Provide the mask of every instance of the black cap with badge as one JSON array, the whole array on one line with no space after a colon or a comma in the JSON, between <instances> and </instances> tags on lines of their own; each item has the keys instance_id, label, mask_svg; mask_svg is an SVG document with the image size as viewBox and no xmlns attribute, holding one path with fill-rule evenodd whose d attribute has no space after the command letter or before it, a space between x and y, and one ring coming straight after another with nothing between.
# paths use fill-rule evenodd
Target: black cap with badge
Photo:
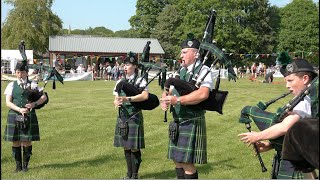
<instances>
[{"instance_id":1,"label":"black cap with badge","mask_svg":"<svg viewBox=\"0 0 320 180\"><path fill-rule=\"evenodd\" d=\"M138 61L135 53L134 53L130 51L131 52L127 53L127 57L125 58L124 63L125 64L129 63L134 65L138 65Z\"/></svg>"},{"instance_id":2,"label":"black cap with badge","mask_svg":"<svg viewBox=\"0 0 320 180\"><path fill-rule=\"evenodd\" d=\"M21 71L25 71L28 72L28 68L26 63L23 61L21 62L17 62L16 67L15 65L15 70Z\"/></svg>"},{"instance_id":3,"label":"black cap with badge","mask_svg":"<svg viewBox=\"0 0 320 180\"><path fill-rule=\"evenodd\" d=\"M182 49L185 48L192 48L199 49L200 45L200 42L196 39L194 38L194 34L190 33L188 34L187 35L187 39L180 44L180 45Z\"/></svg>"},{"instance_id":4,"label":"black cap with badge","mask_svg":"<svg viewBox=\"0 0 320 180\"><path fill-rule=\"evenodd\" d=\"M292 60L288 54L286 53L288 52L282 52L277 59L277 62L280 66L281 64L280 70L281 74L285 77L293 73L302 72L309 72L316 73L312 65L305 59L300 59L302 58Z\"/></svg>"}]
</instances>

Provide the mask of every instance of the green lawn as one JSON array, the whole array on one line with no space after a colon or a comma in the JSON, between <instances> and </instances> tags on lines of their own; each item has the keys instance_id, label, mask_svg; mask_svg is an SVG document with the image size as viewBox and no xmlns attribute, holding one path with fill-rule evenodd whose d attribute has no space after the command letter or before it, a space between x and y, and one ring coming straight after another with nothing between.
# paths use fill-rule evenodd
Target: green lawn
<instances>
[{"instance_id":1,"label":"green lawn","mask_svg":"<svg viewBox=\"0 0 320 180\"><path fill-rule=\"evenodd\" d=\"M11 142L1 141L1 166L2 172L1 177L5 179L117 179L125 176L126 166L122 148L113 148L113 138L117 109L114 108L112 90L116 82L110 81L75 81L73 82L57 83L57 90L51 90L52 83L47 85L46 90L49 95L49 103L42 109L37 112L40 128L41 141L33 143L33 154L30 161L30 170L26 173L12 173L15 166L15 162L11 155ZM287 91L284 84L267 84L252 82L247 79L241 79L236 82L221 80L220 89L230 91L224 107L224 115L213 112L206 112L208 148L208 163L204 165L197 165L200 179L265 179L270 177L273 152L264 153L262 157L268 169L267 173L262 173L258 159L253 154L253 150L241 142L237 136L240 132L247 132L245 125L239 123L240 110L247 105L255 105L260 101L265 102L279 96ZM146 148L142 150L142 162L140 170L140 178L171 179L175 178L174 166L171 160L167 159L167 148L168 138L167 131L168 123L163 122L164 112L158 107L151 111L144 111ZM1 87L1 138L3 137L8 109L5 104L4 90L9 82L2 82ZM275 112L277 108L284 106L291 96L277 102L267 109L271 112ZM160 97L161 91L156 80L150 84L150 91ZM283 82L283 78L276 78L275 81ZM168 120L172 120L171 113ZM257 128L253 125L253 131Z\"/></svg>"}]
</instances>

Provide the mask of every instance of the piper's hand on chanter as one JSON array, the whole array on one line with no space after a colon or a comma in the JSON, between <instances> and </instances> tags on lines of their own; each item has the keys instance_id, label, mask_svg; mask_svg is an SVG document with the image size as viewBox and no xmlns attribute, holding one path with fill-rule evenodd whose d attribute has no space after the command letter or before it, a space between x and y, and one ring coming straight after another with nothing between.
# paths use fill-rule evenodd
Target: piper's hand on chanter
<instances>
[{"instance_id":1,"label":"piper's hand on chanter","mask_svg":"<svg viewBox=\"0 0 320 180\"><path fill-rule=\"evenodd\" d=\"M29 113L29 109L27 108L19 108L19 113L21 113L24 117L24 115Z\"/></svg>"},{"instance_id":2,"label":"piper's hand on chanter","mask_svg":"<svg viewBox=\"0 0 320 180\"><path fill-rule=\"evenodd\" d=\"M36 102L30 102L32 103L28 103L24 106L27 108L31 110L36 107Z\"/></svg>"},{"instance_id":3,"label":"piper's hand on chanter","mask_svg":"<svg viewBox=\"0 0 320 180\"><path fill-rule=\"evenodd\" d=\"M122 102L125 102L127 98L125 97L115 96L114 105L117 109L117 107L122 107L120 106L124 103Z\"/></svg>"},{"instance_id":4,"label":"piper's hand on chanter","mask_svg":"<svg viewBox=\"0 0 320 180\"><path fill-rule=\"evenodd\" d=\"M255 143L257 147L257 148L259 151L260 152L266 152L272 149L273 149L273 148L270 142L268 141L259 141Z\"/></svg>"},{"instance_id":5,"label":"piper's hand on chanter","mask_svg":"<svg viewBox=\"0 0 320 180\"><path fill-rule=\"evenodd\" d=\"M242 133L237 136L242 138L240 140L244 142L244 143L251 144L252 144L260 140L258 136L259 136L259 132L251 131L252 132Z\"/></svg>"},{"instance_id":6,"label":"piper's hand on chanter","mask_svg":"<svg viewBox=\"0 0 320 180\"><path fill-rule=\"evenodd\" d=\"M160 99L161 103L161 106L164 111L167 110L169 105L173 105L173 106L177 104L178 102L178 97L169 95L170 96L166 96Z\"/></svg>"}]
</instances>

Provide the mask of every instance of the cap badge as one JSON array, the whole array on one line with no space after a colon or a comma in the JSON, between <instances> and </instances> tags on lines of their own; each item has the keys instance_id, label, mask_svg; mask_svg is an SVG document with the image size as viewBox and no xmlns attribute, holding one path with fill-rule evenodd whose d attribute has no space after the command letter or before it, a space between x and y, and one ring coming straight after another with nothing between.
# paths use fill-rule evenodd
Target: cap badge
<instances>
[{"instance_id":1,"label":"cap badge","mask_svg":"<svg viewBox=\"0 0 320 180\"><path fill-rule=\"evenodd\" d=\"M134 58L132 57L130 57L130 62L133 63L134 62Z\"/></svg>"},{"instance_id":2,"label":"cap badge","mask_svg":"<svg viewBox=\"0 0 320 180\"><path fill-rule=\"evenodd\" d=\"M286 67L286 70L290 73L292 73L294 69L294 66L292 64L288 64Z\"/></svg>"},{"instance_id":3,"label":"cap badge","mask_svg":"<svg viewBox=\"0 0 320 180\"><path fill-rule=\"evenodd\" d=\"M193 43L193 41L188 41L187 44L189 47L192 47Z\"/></svg>"}]
</instances>

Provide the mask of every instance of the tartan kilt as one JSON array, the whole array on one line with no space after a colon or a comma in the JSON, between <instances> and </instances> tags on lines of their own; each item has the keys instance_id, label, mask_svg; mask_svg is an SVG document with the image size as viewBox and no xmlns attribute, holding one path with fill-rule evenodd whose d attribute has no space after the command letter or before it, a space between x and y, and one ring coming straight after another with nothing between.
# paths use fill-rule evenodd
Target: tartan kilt
<instances>
[{"instance_id":1,"label":"tartan kilt","mask_svg":"<svg viewBox=\"0 0 320 180\"><path fill-rule=\"evenodd\" d=\"M289 161L281 159L280 162L279 173L278 171L277 179L303 179L304 177L302 172L300 171L296 171L293 164Z\"/></svg>"},{"instance_id":2,"label":"tartan kilt","mask_svg":"<svg viewBox=\"0 0 320 180\"><path fill-rule=\"evenodd\" d=\"M7 122L4 134L4 138L2 138L6 141L40 141L40 137L39 128L37 117L35 111L36 110L32 110L28 115L27 128L26 130L19 129L21 128L16 127L16 120L15 120L17 113L12 111L13 110L9 110L8 116L7 118Z\"/></svg>"},{"instance_id":3,"label":"tartan kilt","mask_svg":"<svg viewBox=\"0 0 320 180\"><path fill-rule=\"evenodd\" d=\"M178 118L179 126L178 139L174 142L169 138L168 154L168 158L176 162L182 163L203 164L207 164L207 148L206 129L205 116L203 114L195 118L189 119L184 119Z\"/></svg>"},{"instance_id":4,"label":"tartan kilt","mask_svg":"<svg viewBox=\"0 0 320 180\"><path fill-rule=\"evenodd\" d=\"M141 111L139 111L139 112L128 118L127 117L128 127L128 135L125 137L123 137L119 134L118 129L118 123L116 122L115 134L114 139L114 146L117 147L124 147L130 149L141 149L145 148L144 133L143 116Z\"/></svg>"}]
</instances>

